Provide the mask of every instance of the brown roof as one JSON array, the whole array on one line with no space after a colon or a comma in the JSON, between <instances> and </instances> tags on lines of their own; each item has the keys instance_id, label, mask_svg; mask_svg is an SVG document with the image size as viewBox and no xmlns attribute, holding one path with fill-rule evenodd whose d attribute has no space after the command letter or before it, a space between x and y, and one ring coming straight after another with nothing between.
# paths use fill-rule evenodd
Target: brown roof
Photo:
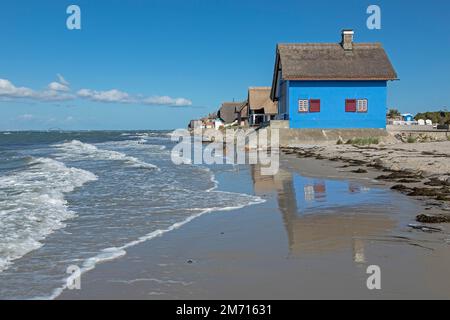
<instances>
[{"instance_id":1,"label":"brown roof","mask_svg":"<svg viewBox=\"0 0 450 320\"><path fill-rule=\"evenodd\" d=\"M282 68L282 75L284 80L392 80L397 79L397 75L384 50L380 43L353 43L353 50L344 50L342 46L338 43L306 44L278 44L277 50Z\"/></svg>"},{"instance_id":2,"label":"brown roof","mask_svg":"<svg viewBox=\"0 0 450 320\"><path fill-rule=\"evenodd\" d=\"M238 106L238 112L240 112L241 116L242 121L243 120L248 118L248 109L249 103L248 105L248 100L247 100L243 102L239 108Z\"/></svg>"},{"instance_id":3,"label":"brown roof","mask_svg":"<svg viewBox=\"0 0 450 320\"><path fill-rule=\"evenodd\" d=\"M250 87L248 91L248 102L250 110L257 110L264 109L264 114L277 114L278 110L277 103L272 101L270 98L271 87Z\"/></svg>"},{"instance_id":4,"label":"brown roof","mask_svg":"<svg viewBox=\"0 0 450 320\"><path fill-rule=\"evenodd\" d=\"M225 123L233 123L237 118L237 113L239 112L241 105L242 107L243 102L223 102L218 112L218 116L222 119L223 119Z\"/></svg>"}]
</instances>

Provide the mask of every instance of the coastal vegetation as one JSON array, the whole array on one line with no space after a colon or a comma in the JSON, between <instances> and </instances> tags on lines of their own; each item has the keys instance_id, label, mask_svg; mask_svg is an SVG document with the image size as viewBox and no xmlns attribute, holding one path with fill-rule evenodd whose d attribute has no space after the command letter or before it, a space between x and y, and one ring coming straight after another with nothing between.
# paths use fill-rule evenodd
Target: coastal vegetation
<instances>
[{"instance_id":1,"label":"coastal vegetation","mask_svg":"<svg viewBox=\"0 0 450 320\"><path fill-rule=\"evenodd\" d=\"M389 109L388 114L387 112L387 117L391 119L395 118L400 116L402 114L396 109Z\"/></svg>"},{"instance_id":2,"label":"coastal vegetation","mask_svg":"<svg viewBox=\"0 0 450 320\"><path fill-rule=\"evenodd\" d=\"M345 143L347 144L356 145L360 145L360 146L364 145L379 144L379 138L377 137L364 137L360 138L356 138L350 139Z\"/></svg>"},{"instance_id":3,"label":"coastal vegetation","mask_svg":"<svg viewBox=\"0 0 450 320\"><path fill-rule=\"evenodd\" d=\"M433 123L442 124L450 124L450 112L446 111L436 111L434 112L427 112L419 113L415 116L415 120L424 119L428 119L432 120Z\"/></svg>"},{"instance_id":4,"label":"coastal vegetation","mask_svg":"<svg viewBox=\"0 0 450 320\"><path fill-rule=\"evenodd\" d=\"M415 143L417 140L418 139L412 136L410 136L407 138L407 142L410 143Z\"/></svg>"}]
</instances>

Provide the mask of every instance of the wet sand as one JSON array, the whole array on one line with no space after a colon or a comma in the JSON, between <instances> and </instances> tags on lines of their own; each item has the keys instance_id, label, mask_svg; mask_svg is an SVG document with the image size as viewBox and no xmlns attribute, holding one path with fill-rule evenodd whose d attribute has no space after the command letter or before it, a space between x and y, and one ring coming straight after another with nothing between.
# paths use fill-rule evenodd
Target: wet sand
<instances>
[{"instance_id":1,"label":"wet sand","mask_svg":"<svg viewBox=\"0 0 450 320\"><path fill-rule=\"evenodd\" d=\"M260 176L258 166L235 169L220 169L216 174L220 190L254 193L266 199L265 203L230 211L205 214L179 229L127 250L127 255L119 259L101 264L81 277L81 290L67 290L58 298L63 299L322 299L351 299L450 298L450 280L447 273L450 267L449 232L448 225L441 225L443 232L428 233L408 227L418 213L424 211L424 203L391 190L381 181L371 179L378 173L369 169L367 174L344 172L340 169L341 163L324 160L300 159L290 156L282 156L280 173L272 177ZM366 284L368 265L378 265L381 269L381 290L368 290Z\"/></svg>"},{"instance_id":2,"label":"wet sand","mask_svg":"<svg viewBox=\"0 0 450 320\"><path fill-rule=\"evenodd\" d=\"M450 223L450 141L440 141L438 142L416 143L394 143L365 146L359 146L348 144L341 144L306 146L299 145L283 148L283 153L299 158L327 159L343 164L337 170L346 173L357 173L367 177L368 171L377 173L371 176L389 185L392 189L420 200L427 204L427 212L416 218L421 222L439 222L443 220ZM372 168L377 170L368 170Z\"/></svg>"}]
</instances>

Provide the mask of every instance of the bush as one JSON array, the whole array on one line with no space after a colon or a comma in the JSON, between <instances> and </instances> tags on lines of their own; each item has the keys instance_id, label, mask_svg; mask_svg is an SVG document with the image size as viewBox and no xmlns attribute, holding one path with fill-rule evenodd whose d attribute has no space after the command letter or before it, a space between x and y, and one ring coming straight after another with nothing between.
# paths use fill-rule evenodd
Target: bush
<instances>
[{"instance_id":1,"label":"bush","mask_svg":"<svg viewBox=\"0 0 450 320\"><path fill-rule=\"evenodd\" d=\"M389 109L388 114L387 112L387 117L392 119L393 118L398 117L402 114L396 109Z\"/></svg>"},{"instance_id":2,"label":"bush","mask_svg":"<svg viewBox=\"0 0 450 320\"><path fill-rule=\"evenodd\" d=\"M407 139L407 142L410 143L415 143L417 140L418 139L411 136L410 135Z\"/></svg>"},{"instance_id":3,"label":"bush","mask_svg":"<svg viewBox=\"0 0 450 320\"><path fill-rule=\"evenodd\" d=\"M432 120L433 123L442 124L450 124L450 112L446 111L437 111L435 112L427 112L419 113L415 116L415 120L422 119L428 119Z\"/></svg>"},{"instance_id":4,"label":"bush","mask_svg":"<svg viewBox=\"0 0 450 320\"><path fill-rule=\"evenodd\" d=\"M357 138L351 139L346 142L346 144L359 145L364 145L379 144L379 138L375 137L366 137L362 138Z\"/></svg>"}]
</instances>

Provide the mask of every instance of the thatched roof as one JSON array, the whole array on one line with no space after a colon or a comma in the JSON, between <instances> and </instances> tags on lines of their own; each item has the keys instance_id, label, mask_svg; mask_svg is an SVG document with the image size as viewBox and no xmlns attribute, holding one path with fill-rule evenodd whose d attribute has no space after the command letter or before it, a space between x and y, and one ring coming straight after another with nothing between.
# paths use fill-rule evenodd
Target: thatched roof
<instances>
[{"instance_id":1,"label":"thatched roof","mask_svg":"<svg viewBox=\"0 0 450 320\"><path fill-rule=\"evenodd\" d=\"M249 103L248 105L248 100L245 100L238 108L238 113L239 111L241 115L241 119L243 120L248 118L248 110Z\"/></svg>"},{"instance_id":2,"label":"thatched roof","mask_svg":"<svg viewBox=\"0 0 450 320\"><path fill-rule=\"evenodd\" d=\"M340 44L278 44L278 51L283 71L283 79L292 80L392 80L397 79L397 75L380 43L353 43L353 50L344 50Z\"/></svg>"},{"instance_id":3,"label":"thatched roof","mask_svg":"<svg viewBox=\"0 0 450 320\"><path fill-rule=\"evenodd\" d=\"M250 110L257 110L264 109L264 114L277 114L278 110L277 106L277 102L273 102L270 98L271 87L250 87L248 91L248 101Z\"/></svg>"},{"instance_id":4,"label":"thatched roof","mask_svg":"<svg viewBox=\"0 0 450 320\"><path fill-rule=\"evenodd\" d=\"M340 43L304 43L302 44L278 44L277 47L273 86L277 83L279 75L279 70L281 70L282 80L393 80L397 79L397 75L385 51L380 43L352 43L353 50L345 50ZM274 92L272 92L272 98L274 98Z\"/></svg>"},{"instance_id":5,"label":"thatched roof","mask_svg":"<svg viewBox=\"0 0 450 320\"><path fill-rule=\"evenodd\" d=\"M225 123L233 123L237 118L237 114L240 110L240 106L242 106L243 102L223 102L218 112L218 116L222 119L223 119Z\"/></svg>"}]
</instances>

